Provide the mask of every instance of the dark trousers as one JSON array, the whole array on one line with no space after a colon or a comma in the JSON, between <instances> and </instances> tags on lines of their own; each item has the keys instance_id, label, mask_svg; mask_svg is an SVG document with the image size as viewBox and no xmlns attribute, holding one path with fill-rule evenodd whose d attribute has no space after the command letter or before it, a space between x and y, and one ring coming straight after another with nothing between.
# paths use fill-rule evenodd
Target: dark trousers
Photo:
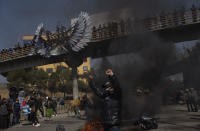
<instances>
[{"instance_id":1,"label":"dark trousers","mask_svg":"<svg viewBox=\"0 0 200 131\"><path fill-rule=\"evenodd\" d=\"M30 116L31 118L32 124L37 125L35 124L39 123L37 116L37 113L35 112L31 112Z\"/></svg>"},{"instance_id":2,"label":"dark trousers","mask_svg":"<svg viewBox=\"0 0 200 131\"><path fill-rule=\"evenodd\" d=\"M43 118L44 116L44 112L43 107L40 107L39 110L42 116Z\"/></svg>"},{"instance_id":3,"label":"dark trousers","mask_svg":"<svg viewBox=\"0 0 200 131\"><path fill-rule=\"evenodd\" d=\"M20 123L19 122L20 116L20 112L13 112L13 122L12 120L13 125L16 124Z\"/></svg>"},{"instance_id":4,"label":"dark trousers","mask_svg":"<svg viewBox=\"0 0 200 131\"><path fill-rule=\"evenodd\" d=\"M9 127L8 122L8 115L0 115L0 129L7 129Z\"/></svg>"},{"instance_id":5,"label":"dark trousers","mask_svg":"<svg viewBox=\"0 0 200 131\"><path fill-rule=\"evenodd\" d=\"M192 100L192 103L191 103L193 107L193 112L198 112L198 108L197 101L196 100Z\"/></svg>"},{"instance_id":6,"label":"dark trousers","mask_svg":"<svg viewBox=\"0 0 200 131\"><path fill-rule=\"evenodd\" d=\"M55 116L57 113L57 107L54 107L53 109Z\"/></svg>"},{"instance_id":7,"label":"dark trousers","mask_svg":"<svg viewBox=\"0 0 200 131\"><path fill-rule=\"evenodd\" d=\"M194 108L193 108L191 100L188 100L186 101L188 112L194 111Z\"/></svg>"}]
</instances>

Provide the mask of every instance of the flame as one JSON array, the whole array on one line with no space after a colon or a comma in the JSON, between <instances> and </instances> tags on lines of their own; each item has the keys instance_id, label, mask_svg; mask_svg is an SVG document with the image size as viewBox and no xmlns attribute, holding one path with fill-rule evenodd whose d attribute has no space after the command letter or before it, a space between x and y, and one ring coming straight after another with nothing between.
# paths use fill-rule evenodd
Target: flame
<instances>
[{"instance_id":1,"label":"flame","mask_svg":"<svg viewBox=\"0 0 200 131\"><path fill-rule=\"evenodd\" d=\"M81 131L104 131L104 129L100 121L96 120L98 121L92 121L87 124L86 125Z\"/></svg>"}]
</instances>

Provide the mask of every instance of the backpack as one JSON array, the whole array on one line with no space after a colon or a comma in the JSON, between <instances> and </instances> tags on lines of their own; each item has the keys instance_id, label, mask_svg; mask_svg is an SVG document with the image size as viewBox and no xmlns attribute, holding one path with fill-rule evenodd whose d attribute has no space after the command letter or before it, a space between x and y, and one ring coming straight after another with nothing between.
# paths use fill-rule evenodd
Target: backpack
<instances>
[{"instance_id":1,"label":"backpack","mask_svg":"<svg viewBox=\"0 0 200 131\"><path fill-rule=\"evenodd\" d=\"M60 100L60 105L64 105L65 104L63 99Z\"/></svg>"}]
</instances>

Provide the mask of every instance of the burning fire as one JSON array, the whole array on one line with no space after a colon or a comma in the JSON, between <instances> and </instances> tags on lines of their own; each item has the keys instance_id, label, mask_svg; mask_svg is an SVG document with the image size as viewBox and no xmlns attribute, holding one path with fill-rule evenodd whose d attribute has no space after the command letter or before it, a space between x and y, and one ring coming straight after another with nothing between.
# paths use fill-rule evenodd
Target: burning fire
<instances>
[{"instance_id":1,"label":"burning fire","mask_svg":"<svg viewBox=\"0 0 200 131\"><path fill-rule=\"evenodd\" d=\"M98 121L92 121L87 124L86 125L81 131L104 131L104 129L101 123L99 122L101 121L96 120Z\"/></svg>"}]
</instances>

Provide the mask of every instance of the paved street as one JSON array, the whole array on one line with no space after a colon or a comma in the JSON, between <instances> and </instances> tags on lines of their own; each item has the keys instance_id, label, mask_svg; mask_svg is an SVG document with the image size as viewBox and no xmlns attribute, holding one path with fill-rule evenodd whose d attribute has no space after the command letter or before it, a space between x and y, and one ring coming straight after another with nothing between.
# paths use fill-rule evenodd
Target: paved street
<instances>
[{"instance_id":1,"label":"paved street","mask_svg":"<svg viewBox=\"0 0 200 131\"><path fill-rule=\"evenodd\" d=\"M185 106L167 106L163 107L161 113L155 117L161 118L159 120L159 128L156 130L151 130L154 131L175 131L179 130L188 131L199 131L200 129L200 113L188 113L186 110ZM51 131L56 131L56 126L59 124L64 125L66 129L66 131L76 131L82 127L84 126L85 121L76 119L76 118L71 117L67 117L67 115L63 116L58 116L53 118L53 120L47 121L42 120L41 123L41 127L35 128L37 127L33 127L30 125L19 125L11 128L6 131ZM133 127L123 127L123 131L140 131L141 129L136 128L138 127L131 126Z\"/></svg>"},{"instance_id":2,"label":"paved street","mask_svg":"<svg viewBox=\"0 0 200 131\"><path fill-rule=\"evenodd\" d=\"M76 131L82 127L84 126L85 121L76 119L72 117L62 116L57 116L51 120L40 120L40 122L41 126L39 127L33 127L32 125L28 125L26 122L22 122L25 124L21 125L18 125L7 130L8 131L56 131L56 126L59 125L64 125L66 130L67 131Z\"/></svg>"}]
</instances>

